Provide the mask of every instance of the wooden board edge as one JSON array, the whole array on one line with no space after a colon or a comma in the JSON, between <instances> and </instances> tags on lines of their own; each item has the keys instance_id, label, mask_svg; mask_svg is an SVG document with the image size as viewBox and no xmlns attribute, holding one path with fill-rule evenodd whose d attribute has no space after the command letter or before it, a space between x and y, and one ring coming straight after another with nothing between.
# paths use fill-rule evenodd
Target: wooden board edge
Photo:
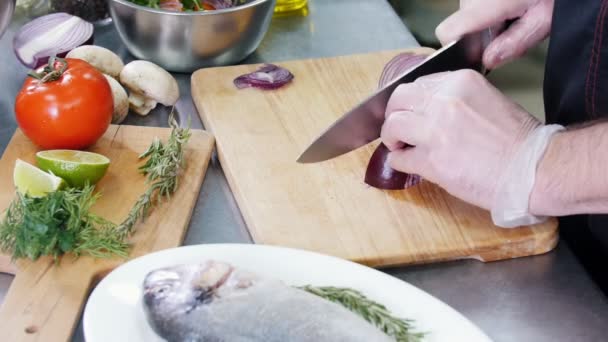
<instances>
[{"instance_id":1,"label":"wooden board edge","mask_svg":"<svg viewBox=\"0 0 608 342\"><path fill-rule=\"evenodd\" d=\"M245 223L247 231L255 244L259 237L251 215L250 210L247 206L242 193L238 188L234 182L236 175L233 174L233 168L228 166L221 144L216 138L215 145L218 159L223 172L226 178L229 187L235 199L239 211ZM204 109L203 104L200 104L193 96L193 100L199 116L205 128L213 132L214 127L204 114ZM193 93L199 90L198 87L197 82L194 82L194 76L193 74L191 88Z\"/></svg>"},{"instance_id":2,"label":"wooden board edge","mask_svg":"<svg viewBox=\"0 0 608 342\"><path fill-rule=\"evenodd\" d=\"M545 229L541 229L532 235L505 243L499 246L485 247L481 247L463 256L456 256L453 251L449 250L435 252L433 256L425 255L423 259L418 260L414 259L405 260L401 255L388 256L376 259L353 259L351 261L371 267L379 268L404 267L418 265L434 264L444 262L463 260L475 260L486 263L505 260L521 258L545 254L551 252L559 244L559 229L557 219L554 218L544 225ZM532 227L533 230L542 227Z\"/></svg>"},{"instance_id":3,"label":"wooden board edge","mask_svg":"<svg viewBox=\"0 0 608 342\"><path fill-rule=\"evenodd\" d=\"M201 138L208 141L208 144L205 144L206 148L202 149L198 148L193 150L198 152L205 157L202 167L197 176L196 182L197 189L194 200L189 202L189 207L187 211L187 219L184 224L185 225L181 230L181 236L179 237L180 245L182 245L189 228L194 210L198 202L203 183L207 173L212 156L213 150L216 144L215 136L204 130L194 129L191 131L192 135L196 134L201 136Z\"/></svg>"},{"instance_id":4,"label":"wooden board edge","mask_svg":"<svg viewBox=\"0 0 608 342\"><path fill-rule=\"evenodd\" d=\"M551 219L551 224L547 223L549 228L539 231L535 231L532 239L524 239L510 243L503 244L497 248L486 250L480 250L478 254L469 256L469 259L475 259L484 262L491 262L503 260L519 258L544 254L550 252L558 245L559 239L559 228L557 219Z\"/></svg>"}]
</instances>

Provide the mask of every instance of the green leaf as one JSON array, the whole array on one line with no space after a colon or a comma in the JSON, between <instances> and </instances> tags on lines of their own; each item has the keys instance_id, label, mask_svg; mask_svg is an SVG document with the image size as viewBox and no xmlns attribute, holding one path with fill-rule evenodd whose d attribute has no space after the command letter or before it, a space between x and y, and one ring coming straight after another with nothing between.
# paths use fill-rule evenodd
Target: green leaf
<instances>
[{"instance_id":1,"label":"green leaf","mask_svg":"<svg viewBox=\"0 0 608 342\"><path fill-rule=\"evenodd\" d=\"M373 301L368 298L359 291L349 288L327 287L315 287L309 285L298 288L325 299L341 305L364 319L395 339L398 342L420 342L426 334L418 332L413 332L413 321L393 316L384 305Z\"/></svg>"}]
</instances>

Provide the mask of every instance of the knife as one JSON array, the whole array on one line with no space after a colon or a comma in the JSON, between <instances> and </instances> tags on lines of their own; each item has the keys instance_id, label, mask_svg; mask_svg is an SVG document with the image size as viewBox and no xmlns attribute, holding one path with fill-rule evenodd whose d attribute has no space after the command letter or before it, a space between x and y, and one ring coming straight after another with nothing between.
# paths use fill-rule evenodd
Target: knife
<instances>
[{"instance_id":1,"label":"knife","mask_svg":"<svg viewBox=\"0 0 608 342\"><path fill-rule=\"evenodd\" d=\"M468 34L438 50L417 66L408 70L380 89L361 103L345 114L324 132L299 156L297 163L313 163L328 160L349 152L369 143L380 137L381 128L385 119L385 109L391 94L400 84L414 81L419 77L435 73L470 68L486 74L482 61L483 51L492 39L492 28Z\"/></svg>"}]
</instances>

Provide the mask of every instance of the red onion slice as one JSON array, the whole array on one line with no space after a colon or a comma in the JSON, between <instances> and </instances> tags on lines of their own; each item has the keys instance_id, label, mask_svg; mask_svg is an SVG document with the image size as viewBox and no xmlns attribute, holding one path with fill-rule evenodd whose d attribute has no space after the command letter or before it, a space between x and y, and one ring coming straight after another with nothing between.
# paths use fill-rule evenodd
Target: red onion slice
<instances>
[{"instance_id":1,"label":"red onion slice","mask_svg":"<svg viewBox=\"0 0 608 342\"><path fill-rule=\"evenodd\" d=\"M390 151L382 142L376 149L372 155L368 164L365 177L365 183L376 188L388 190L396 190L409 188L420 183L421 177L417 175L408 174L397 171L390 167L387 160ZM379 82L379 88L380 88L413 67L419 64L426 59L426 55L415 54L411 53L403 53L396 56L386 64L381 74Z\"/></svg>"},{"instance_id":2,"label":"red onion slice","mask_svg":"<svg viewBox=\"0 0 608 342\"><path fill-rule=\"evenodd\" d=\"M53 13L35 19L23 26L15 36L13 40L13 46L15 54L22 64L31 68L36 68L47 63L50 56L64 57L69 51L79 46L92 43L94 29L92 24L78 17L65 13Z\"/></svg>"},{"instance_id":3,"label":"red onion slice","mask_svg":"<svg viewBox=\"0 0 608 342\"><path fill-rule=\"evenodd\" d=\"M237 77L234 81L234 85L239 89L250 87L254 87L266 90L276 89L281 87L290 82L294 77L290 71L284 68L271 64L266 64L254 72Z\"/></svg>"}]
</instances>

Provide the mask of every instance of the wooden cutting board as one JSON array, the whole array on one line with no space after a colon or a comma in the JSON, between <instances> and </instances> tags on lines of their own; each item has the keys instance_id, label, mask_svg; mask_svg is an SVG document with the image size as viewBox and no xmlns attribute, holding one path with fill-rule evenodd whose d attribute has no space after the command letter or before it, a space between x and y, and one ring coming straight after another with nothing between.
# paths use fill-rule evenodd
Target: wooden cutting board
<instances>
[{"instance_id":1,"label":"wooden cutting board","mask_svg":"<svg viewBox=\"0 0 608 342\"><path fill-rule=\"evenodd\" d=\"M17 274L0 308L0 328L2 341L68 341L77 323L91 287L113 269L126 261L120 259L104 260L82 257L76 260L70 255L62 258L57 266L51 258L43 258L35 262L19 261L17 265ZM178 189L170 201L153 208L150 215L144 223L140 223L130 242L134 243L130 258L163 249L179 246L183 240L210 158L214 142L213 137L204 131L194 129L185 153L186 166ZM102 194L92 211L114 222L120 222L145 188L145 177L138 173L138 155L146 150L156 136L166 142L171 129L129 126L110 126L104 137L90 150L110 157L111 164L106 175L96 187ZM0 159L0 210L7 208L14 195L12 179L13 166L17 158L34 163L37 149L18 129ZM4 265L8 263L8 257L4 256Z\"/></svg>"},{"instance_id":2,"label":"wooden cutting board","mask_svg":"<svg viewBox=\"0 0 608 342\"><path fill-rule=\"evenodd\" d=\"M279 63L295 75L294 82L273 92L250 88L239 90L232 83L235 77L256 70L260 65L246 65L198 70L192 77L192 94L202 120L215 137L220 161L247 225L256 243L295 247L329 254L373 266L384 266L423 263L452 259L471 258L487 261L520 257L547 252L556 245L558 239L556 219L538 226L513 229L501 229L494 226L488 212L466 204L427 182L407 190L384 191L369 187L363 181L367 163L378 142L329 161L315 164L297 164L296 159L313 140L341 115L371 94L376 88L382 68L398 52L388 51L377 53Z\"/></svg>"}]
</instances>

